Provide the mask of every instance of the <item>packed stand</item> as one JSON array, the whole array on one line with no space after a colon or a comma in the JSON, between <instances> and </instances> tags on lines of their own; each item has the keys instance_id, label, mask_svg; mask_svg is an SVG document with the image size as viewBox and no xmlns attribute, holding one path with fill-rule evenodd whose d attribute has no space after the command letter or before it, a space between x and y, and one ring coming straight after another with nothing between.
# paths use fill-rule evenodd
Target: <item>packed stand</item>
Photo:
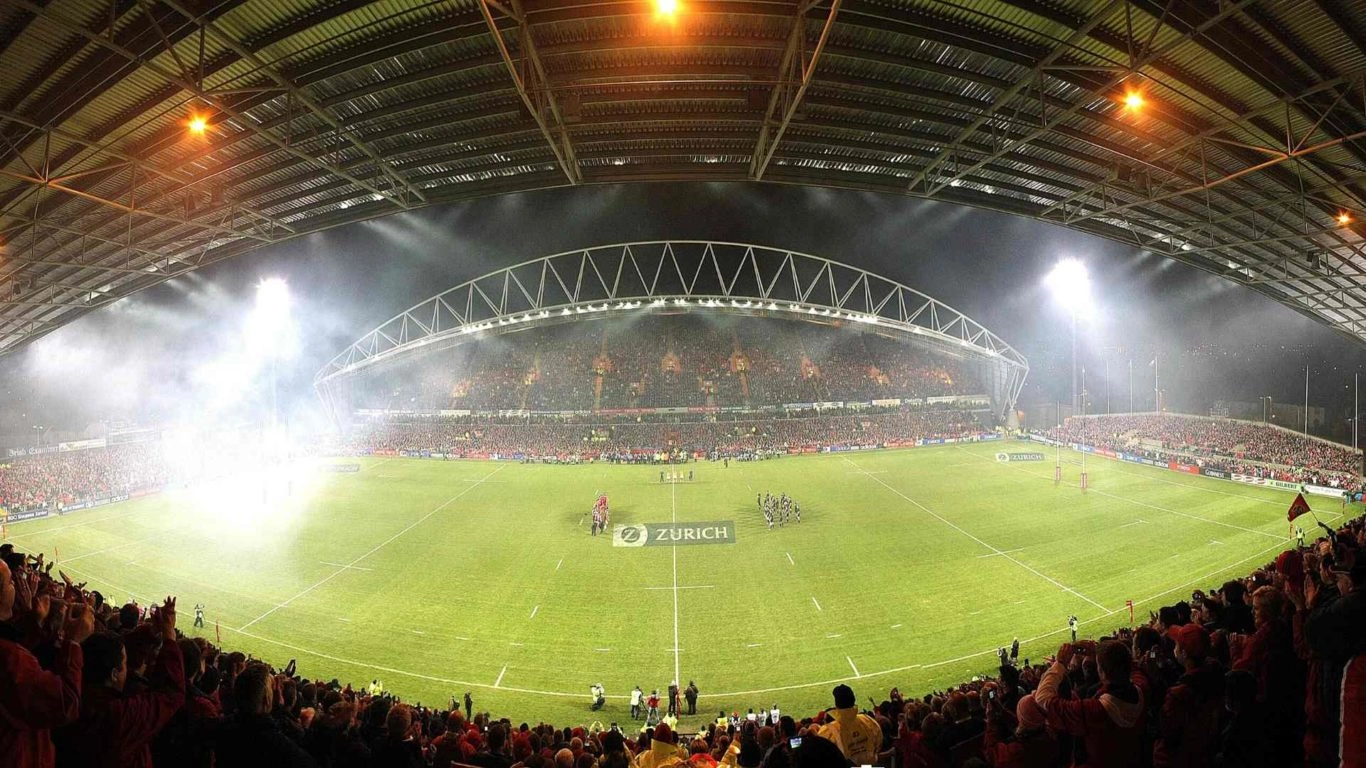
<instances>
[{"instance_id":1,"label":"packed stand","mask_svg":"<svg viewBox=\"0 0 1366 768\"><path fill-rule=\"evenodd\" d=\"M471 765L483 768L686 768L882 765L916 768L1194 767L1198 766L1360 768L1366 764L1366 527L1360 517L1304 548L1286 551L1247 578L1233 580L1152 613L1144 625L1095 641L1072 638L1039 664L1019 659L1019 641L999 651L999 674L910 699L894 688L881 703L862 711L850 686L835 686L832 708L801 718L771 710L724 713L689 737L676 730L683 703L672 685L667 715L661 715L658 694L632 697L631 717L651 724L637 735L591 726L518 725L473 711L470 694L437 710L384 696L378 681L362 688L300 676L293 661L281 670L179 633L175 599L150 607L109 605L99 593L53 576L51 565L6 546L0 549L0 756L5 766L45 768L52 766L339 766L371 768ZM697 712L697 688L688 685L688 714ZM594 710L607 705L595 688Z\"/></svg>"},{"instance_id":2,"label":"packed stand","mask_svg":"<svg viewBox=\"0 0 1366 768\"><path fill-rule=\"evenodd\" d=\"M1120 414L1068 418L1062 426L1047 431L1047 435L1055 439L1156 458L1187 457L1198 459L1201 465L1228 471L1290 482L1310 483L1343 488L1356 488L1362 467L1362 455L1346 446L1307 437L1273 426L1224 419L1154 414Z\"/></svg>"},{"instance_id":3,"label":"packed stand","mask_svg":"<svg viewBox=\"0 0 1366 768\"><path fill-rule=\"evenodd\" d=\"M956 409L871 409L867 412L842 411L836 414L794 413L785 417L687 420L599 419L580 421L571 419L475 417L372 421L363 424L345 439L345 447L356 453L440 454L451 457L554 458L561 460L648 461L661 452L680 452L696 458L747 457L759 453L811 452L840 447L891 447L914 444L921 439L966 438L989 431L984 414Z\"/></svg>"},{"instance_id":4,"label":"packed stand","mask_svg":"<svg viewBox=\"0 0 1366 768\"><path fill-rule=\"evenodd\" d=\"M970 364L875 334L760 318L672 316L645 316L626 321L607 320L532 328L514 334L487 337L366 372L356 377L350 397L357 408L418 411L597 410L696 407L716 408L777 406L792 403L925 398L986 393Z\"/></svg>"},{"instance_id":5,"label":"packed stand","mask_svg":"<svg viewBox=\"0 0 1366 768\"><path fill-rule=\"evenodd\" d=\"M55 512L67 507L97 499L105 499L160 488L167 482L166 469L161 456L160 443L153 441L79 450L51 452L0 460L0 508L11 513L23 513L41 509Z\"/></svg>"}]
</instances>

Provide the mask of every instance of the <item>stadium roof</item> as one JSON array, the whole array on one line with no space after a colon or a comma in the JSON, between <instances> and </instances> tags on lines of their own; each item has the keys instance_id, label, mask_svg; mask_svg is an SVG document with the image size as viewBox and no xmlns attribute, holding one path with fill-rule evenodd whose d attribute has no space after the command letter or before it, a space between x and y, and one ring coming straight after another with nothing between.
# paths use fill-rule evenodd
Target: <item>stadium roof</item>
<instances>
[{"instance_id":1,"label":"stadium roof","mask_svg":"<svg viewBox=\"0 0 1366 768\"><path fill-rule=\"evenodd\" d=\"M111 301L210 263L297 235L430 204L554 186L645 180L755 180L895 192L1016 213L1132 244L1226 276L1358 339L1366 339L1366 201L1366 0L1135 0L683 1L673 17L642 1L571 3L530 0L3 0L0 14L0 354Z\"/></svg>"}]
</instances>

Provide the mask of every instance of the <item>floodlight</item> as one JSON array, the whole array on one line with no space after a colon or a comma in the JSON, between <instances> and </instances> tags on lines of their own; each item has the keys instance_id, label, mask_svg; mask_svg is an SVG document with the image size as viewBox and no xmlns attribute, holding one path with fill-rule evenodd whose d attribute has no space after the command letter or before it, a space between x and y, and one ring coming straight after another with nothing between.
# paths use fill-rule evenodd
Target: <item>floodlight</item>
<instances>
[{"instance_id":1,"label":"floodlight","mask_svg":"<svg viewBox=\"0 0 1366 768\"><path fill-rule=\"evenodd\" d=\"M678 11L678 4L677 0L655 0L656 11L660 14L666 16L672 16Z\"/></svg>"},{"instance_id":2,"label":"floodlight","mask_svg":"<svg viewBox=\"0 0 1366 768\"><path fill-rule=\"evenodd\" d=\"M204 116L197 114L191 114L186 124L187 128L192 135L199 136L203 136L208 128L207 120Z\"/></svg>"},{"instance_id":3,"label":"floodlight","mask_svg":"<svg viewBox=\"0 0 1366 768\"><path fill-rule=\"evenodd\" d=\"M1352 220L1350 213L1344 210L1339 212L1336 217L1336 221L1339 226L1347 226Z\"/></svg>"},{"instance_id":4,"label":"floodlight","mask_svg":"<svg viewBox=\"0 0 1366 768\"><path fill-rule=\"evenodd\" d=\"M1074 314L1085 314L1090 308L1091 302L1088 276L1084 264L1076 259L1065 259L1057 263L1045 280L1061 304Z\"/></svg>"},{"instance_id":5,"label":"floodlight","mask_svg":"<svg viewBox=\"0 0 1366 768\"><path fill-rule=\"evenodd\" d=\"M1135 90L1128 90L1123 97L1123 104L1126 109L1130 111L1137 111L1142 109L1145 105L1146 101L1141 91Z\"/></svg>"},{"instance_id":6,"label":"floodlight","mask_svg":"<svg viewBox=\"0 0 1366 768\"><path fill-rule=\"evenodd\" d=\"M292 302L287 283L282 278L268 278L260 282L257 287L256 306L257 312L268 318L278 318L288 314Z\"/></svg>"}]
</instances>

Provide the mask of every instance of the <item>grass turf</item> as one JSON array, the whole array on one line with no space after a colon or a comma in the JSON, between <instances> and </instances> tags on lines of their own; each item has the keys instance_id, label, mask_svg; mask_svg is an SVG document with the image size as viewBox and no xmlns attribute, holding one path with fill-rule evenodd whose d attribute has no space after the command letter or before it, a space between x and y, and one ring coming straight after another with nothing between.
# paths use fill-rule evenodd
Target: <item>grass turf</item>
<instances>
[{"instance_id":1,"label":"grass turf","mask_svg":"<svg viewBox=\"0 0 1366 768\"><path fill-rule=\"evenodd\" d=\"M772 706L807 714L829 705L830 687L846 680L862 698L883 698L893 685L915 694L992 670L996 648L1019 636L1023 656L1038 659L1057 650L1071 613L1080 617L1083 635L1096 636L1129 622L1125 600L1135 600L1137 616L1267 562L1286 544L1285 493L1091 458L1089 491L1079 490L1076 456L1064 456L1064 484L1054 485L1052 462L996 463L997 450L1037 450L1022 444L988 443L869 453L791 457L759 463L693 464L695 482L662 486L655 467L529 465L366 458L357 474L297 473L288 489L262 493L259 481L238 479L10 527L11 538L22 549L60 552L61 569L120 600L178 594L183 630L204 635L278 664L297 657L302 675L361 683L378 677L392 693L436 706L471 690L476 707L521 720L626 722L625 695L634 684L663 691L676 673L702 690L696 726L710 713ZM590 538L585 514L600 489L610 495L614 523L734 520L738 539L731 545L619 548L606 536ZM786 492L802 504L803 522L768 531L755 506L755 493ZM606 713L588 711L588 685L602 681L611 697ZM1320 519L1338 519L1341 502L1318 499ZM196 602L207 604L207 629L190 627Z\"/></svg>"}]
</instances>

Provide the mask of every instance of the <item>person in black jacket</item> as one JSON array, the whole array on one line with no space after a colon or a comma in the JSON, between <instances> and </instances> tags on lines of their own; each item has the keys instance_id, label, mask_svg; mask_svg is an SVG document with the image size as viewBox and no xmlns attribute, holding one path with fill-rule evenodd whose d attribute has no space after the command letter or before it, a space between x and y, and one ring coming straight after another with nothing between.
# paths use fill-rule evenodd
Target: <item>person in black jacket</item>
<instances>
[{"instance_id":1,"label":"person in black jacket","mask_svg":"<svg viewBox=\"0 0 1366 768\"><path fill-rule=\"evenodd\" d=\"M234 686L235 714L220 729L215 745L216 765L220 768L315 768L317 764L304 749L284 735L271 715L275 701L274 679L265 663L253 662L237 677Z\"/></svg>"}]
</instances>

